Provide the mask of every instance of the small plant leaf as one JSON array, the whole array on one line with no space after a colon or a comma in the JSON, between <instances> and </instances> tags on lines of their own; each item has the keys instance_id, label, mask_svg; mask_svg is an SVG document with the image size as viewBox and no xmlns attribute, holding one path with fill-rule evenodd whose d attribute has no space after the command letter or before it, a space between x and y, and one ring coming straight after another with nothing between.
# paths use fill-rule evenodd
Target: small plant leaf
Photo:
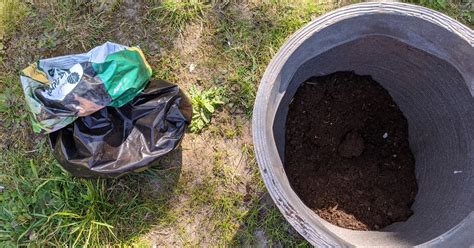
<instances>
[{"instance_id":1,"label":"small plant leaf","mask_svg":"<svg viewBox=\"0 0 474 248\"><path fill-rule=\"evenodd\" d=\"M210 103L206 102L205 101L204 105L207 110L211 113L213 113L215 109L214 106L213 107Z\"/></svg>"},{"instance_id":2,"label":"small plant leaf","mask_svg":"<svg viewBox=\"0 0 474 248\"><path fill-rule=\"evenodd\" d=\"M36 166L34 163L34 162L31 158L29 161L30 167L35 178L38 178L38 174Z\"/></svg>"},{"instance_id":3,"label":"small plant leaf","mask_svg":"<svg viewBox=\"0 0 474 248\"><path fill-rule=\"evenodd\" d=\"M204 122L205 123L209 123L210 121L210 120L206 114L205 115L204 111L201 111L201 117Z\"/></svg>"}]
</instances>

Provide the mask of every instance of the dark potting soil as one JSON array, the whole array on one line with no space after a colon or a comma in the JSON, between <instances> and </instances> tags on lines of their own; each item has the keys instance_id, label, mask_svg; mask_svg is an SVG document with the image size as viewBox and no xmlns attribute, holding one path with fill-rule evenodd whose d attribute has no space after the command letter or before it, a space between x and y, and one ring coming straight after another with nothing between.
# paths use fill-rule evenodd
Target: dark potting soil
<instances>
[{"instance_id":1,"label":"dark potting soil","mask_svg":"<svg viewBox=\"0 0 474 248\"><path fill-rule=\"evenodd\" d=\"M320 217L337 226L355 230L377 230L395 222L406 221L413 212L410 208L414 201L418 189L415 174L415 161L409 146L407 121L387 91L369 76L359 76L352 72L338 72L325 76L311 78L299 87L289 108L286 124L285 171L292 187L307 206L315 211Z\"/></svg>"}]
</instances>

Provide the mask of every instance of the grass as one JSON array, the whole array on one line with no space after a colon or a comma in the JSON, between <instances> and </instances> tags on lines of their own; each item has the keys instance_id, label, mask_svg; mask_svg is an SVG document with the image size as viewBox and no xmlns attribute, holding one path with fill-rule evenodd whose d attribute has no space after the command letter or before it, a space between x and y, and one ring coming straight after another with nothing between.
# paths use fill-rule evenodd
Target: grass
<instances>
[{"instance_id":1,"label":"grass","mask_svg":"<svg viewBox=\"0 0 474 248\"><path fill-rule=\"evenodd\" d=\"M314 1L264 1L259 5L254 6L251 10L254 15L248 16L245 9L232 9L225 13L223 17L218 19L217 25L216 29L219 43L215 44L226 56L227 64L232 66L228 68L230 72L226 86L227 94L231 102L237 104L249 117L252 110L259 79L268 62L287 37L311 19L312 15L319 15L321 11L320 7L316 5Z\"/></svg>"},{"instance_id":2,"label":"grass","mask_svg":"<svg viewBox=\"0 0 474 248\"><path fill-rule=\"evenodd\" d=\"M22 19L27 15L29 10L26 4L20 1L16 0L1 0L0 3L0 38L4 38L5 36L10 34L17 26Z\"/></svg>"},{"instance_id":3,"label":"grass","mask_svg":"<svg viewBox=\"0 0 474 248\"><path fill-rule=\"evenodd\" d=\"M166 0L161 2L158 6L151 9L150 14L155 17L155 20L164 23L168 23L177 30L181 30L185 25L191 21L201 18L210 7L209 2L200 0Z\"/></svg>"},{"instance_id":4,"label":"grass","mask_svg":"<svg viewBox=\"0 0 474 248\"><path fill-rule=\"evenodd\" d=\"M12 32L18 25L21 21L28 13L28 7L23 3L17 0L0 0L0 63L3 59L4 55L4 39L9 36Z\"/></svg>"},{"instance_id":5,"label":"grass","mask_svg":"<svg viewBox=\"0 0 474 248\"><path fill-rule=\"evenodd\" d=\"M472 28L474 25L474 2L467 0L408 0L407 2L425 6L426 7L442 12L463 22Z\"/></svg>"},{"instance_id":6,"label":"grass","mask_svg":"<svg viewBox=\"0 0 474 248\"><path fill-rule=\"evenodd\" d=\"M266 191L258 171L249 134L251 113L258 83L268 63L288 36L313 18L342 4L338 2L317 3L309 0L250 0L241 2L225 1L163 1L149 0L138 3L124 0L90 2L73 0L39 1L0 0L0 122L0 239L0 247L35 246L121 246L148 247L152 245L173 247L178 246L259 246L305 247L310 245L293 230L273 204ZM135 173L116 179L83 179L75 178L64 172L51 154L46 136L32 133L24 103L18 76L19 70L41 57L83 52L108 40L131 45L140 45L154 70L153 78L161 78L177 83L190 94L194 107L194 121L176 157L161 161L159 166L140 173ZM460 1L428 0L409 0L415 3L442 11L472 27L473 23L472 3ZM190 39L196 35L196 27L200 30L199 39ZM189 69L190 63L197 66L193 73Z\"/></svg>"},{"instance_id":7,"label":"grass","mask_svg":"<svg viewBox=\"0 0 474 248\"><path fill-rule=\"evenodd\" d=\"M141 174L133 174L120 179L109 180L101 179L83 179L73 178L60 168L49 152L48 144L42 143L36 147L35 153L43 156L25 156L24 152L19 149L12 149L0 157L2 169L8 166L14 168L6 173L4 170L0 179L5 189L1 196L0 221L3 232L0 236L0 240L4 241L3 245L15 246L33 243L42 246L96 246L109 243L122 243L126 240L132 240L153 222L157 222L161 219L166 219L168 195L164 194L152 201L148 200L150 196L146 185L141 183L153 180L170 181L170 173L165 174L151 170ZM143 219L145 215L149 215L147 219Z\"/></svg>"},{"instance_id":8,"label":"grass","mask_svg":"<svg viewBox=\"0 0 474 248\"><path fill-rule=\"evenodd\" d=\"M3 121L3 125L8 128L18 126L20 122L28 119L28 114L25 110L26 104L21 103L23 99L21 95L22 91L20 86L18 83L18 78L13 75L7 75L5 76L0 76L0 81L4 82L8 85L12 85L14 87L7 87L3 88L0 92L0 112L4 118Z\"/></svg>"}]
</instances>

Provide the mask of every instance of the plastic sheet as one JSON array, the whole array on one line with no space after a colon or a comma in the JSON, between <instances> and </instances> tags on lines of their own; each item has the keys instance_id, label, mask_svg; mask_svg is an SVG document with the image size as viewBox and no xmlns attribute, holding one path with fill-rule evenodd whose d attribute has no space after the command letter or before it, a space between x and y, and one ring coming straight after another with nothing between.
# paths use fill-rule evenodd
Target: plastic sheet
<instances>
[{"instance_id":1,"label":"plastic sheet","mask_svg":"<svg viewBox=\"0 0 474 248\"><path fill-rule=\"evenodd\" d=\"M80 117L71 124L49 135L51 145L54 150L54 155L63 167L75 176L86 177L116 177L128 172L145 168L153 161L161 157L176 148L179 144L191 119L192 113L192 107L189 100L177 86L166 81L158 80L149 83L141 93L128 103L120 107L106 107L88 116Z\"/></svg>"},{"instance_id":2,"label":"plastic sheet","mask_svg":"<svg viewBox=\"0 0 474 248\"><path fill-rule=\"evenodd\" d=\"M64 56L40 60L21 71L20 77L27 104L32 114L32 121L35 132L44 131L48 133L58 130L71 123L80 116L86 116L106 106L121 107L139 94L151 77L152 71L140 49L136 47L128 47L114 43L108 42L93 49L87 53Z\"/></svg>"}]
</instances>

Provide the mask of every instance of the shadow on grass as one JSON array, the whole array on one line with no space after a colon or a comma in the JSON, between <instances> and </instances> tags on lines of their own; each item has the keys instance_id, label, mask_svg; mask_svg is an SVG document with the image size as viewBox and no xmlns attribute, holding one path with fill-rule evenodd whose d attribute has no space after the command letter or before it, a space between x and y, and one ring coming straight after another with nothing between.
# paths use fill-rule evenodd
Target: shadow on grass
<instances>
[{"instance_id":1,"label":"shadow on grass","mask_svg":"<svg viewBox=\"0 0 474 248\"><path fill-rule=\"evenodd\" d=\"M124 243L135 242L137 238L151 229L154 224L171 221L175 216L169 215L170 205L169 200L174 195L176 187L181 175L182 157L182 151L180 147L154 162L150 166L146 171L130 174L115 180L110 180L110 192L117 192L118 197L112 196L110 204L115 208L123 205L127 205L132 208L122 212L115 212L116 221L113 224L115 234L119 243Z\"/></svg>"},{"instance_id":2,"label":"shadow on grass","mask_svg":"<svg viewBox=\"0 0 474 248\"><path fill-rule=\"evenodd\" d=\"M0 181L3 188L0 197L0 247L35 246L89 246L96 247L100 246L125 245L136 243L141 235L147 232L153 225L173 218L169 213L170 205L169 201L180 177L182 156L181 147L175 150L155 162L153 167L143 172L129 174L117 179L86 179L73 177L63 170L52 156L48 145L43 142L33 154L21 148L17 149L10 149L0 154Z\"/></svg>"}]
</instances>

